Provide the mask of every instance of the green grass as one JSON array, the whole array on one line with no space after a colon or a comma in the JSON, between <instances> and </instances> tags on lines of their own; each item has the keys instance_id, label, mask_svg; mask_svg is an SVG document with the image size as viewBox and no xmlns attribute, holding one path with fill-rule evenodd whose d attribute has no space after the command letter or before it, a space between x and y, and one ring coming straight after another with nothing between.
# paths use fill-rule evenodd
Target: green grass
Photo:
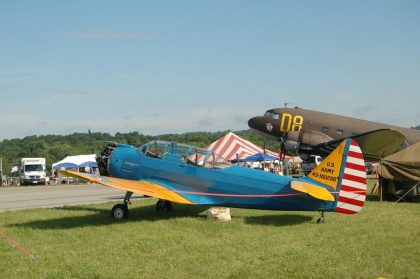
<instances>
[{"instance_id":1,"label":"green grass","mask_svg":"<svg viewBox=\"0 0 420 279\"><path fill-rule=\"evenodd\" d=\"M286 212L231 209L232 222L207 221L205 207L174 205L174 212L161 215L154 211L154 200L134 201L127 221L114 221L109 214L112 203L51 209L39 209L0 213L0 229L13 238L35 256L34 261L0 237L0 278L7 278L304 278L420 278L420 204L397 204L368 201L361 213L352 216L333 213L326 213L327 224L314 224L319 215L314 212Z\"/></svg>"}]
</instances>

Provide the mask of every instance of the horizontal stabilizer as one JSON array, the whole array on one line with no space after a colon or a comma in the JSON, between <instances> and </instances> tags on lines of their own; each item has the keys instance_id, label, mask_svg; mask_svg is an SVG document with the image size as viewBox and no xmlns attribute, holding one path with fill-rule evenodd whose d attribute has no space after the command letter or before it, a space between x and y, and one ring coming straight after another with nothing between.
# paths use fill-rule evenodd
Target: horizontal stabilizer
<instances>
[{"instance_id":1,"label":"horizontal stabilizer","mask_svg":"<svg viewBox=\"0 0 420 279\"><path fill-rule=\"evenodd\" d=\"M333 201L335 200L333 195L326 189L309 183L296 181L292 181L291 184L291 188L297 191L309 194L311 196L317 199L328 201Z\"/></svg>"}]
</instances>

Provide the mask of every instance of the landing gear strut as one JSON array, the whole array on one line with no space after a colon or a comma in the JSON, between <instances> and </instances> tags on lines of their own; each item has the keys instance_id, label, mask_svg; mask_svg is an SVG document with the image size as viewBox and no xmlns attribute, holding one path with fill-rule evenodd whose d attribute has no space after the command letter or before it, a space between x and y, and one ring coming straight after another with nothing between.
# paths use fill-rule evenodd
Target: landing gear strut
<instances>
[{"instance_id":1,"label":"landing gear strut","mask_svg":"<svg viewBox=\"0 0 420 279\"><path fill-rule=\"evenodd\" d=\"M133 193L128 191L125 196L122 204L118 204L113 207L111 211L111 216L116 219L127 219L129 215L128 204L132 204L130 203L130 199Z\"/></svg>"},{"instance_id":2,"label":"landing gear strut","mask_svg":"<svg viewBox=\"0 0 420 279\"><path fill-rule=\"evenodd\" d=\"M156 211L159 212L170 212L172 209L172 203L169 201L160 199L156 204Z\"/></svg>"},{"instance_id":3,"label":"landing gear strut","mask_svg":"<svg viewBox=\"0 0 420 279\"><path fill-rule=\"evenodd\" d=\"M321 217L317 219L317 224L321 223L325 223L326 222L325 219L324 215L324 211L319 212L321 213Z\"/></svg>"}]
</instances>

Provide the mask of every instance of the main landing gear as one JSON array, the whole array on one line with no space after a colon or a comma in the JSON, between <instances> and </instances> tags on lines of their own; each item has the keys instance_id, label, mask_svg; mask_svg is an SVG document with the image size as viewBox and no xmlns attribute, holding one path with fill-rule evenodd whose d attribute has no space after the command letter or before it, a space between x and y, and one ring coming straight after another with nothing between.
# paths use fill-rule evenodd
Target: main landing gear
<instances>
[{"instance_id":1,"label":"main landing gear","mask_svg":"<svg viewBox=\"0 0 420 279\"><path fill-rule=\"evenodd\" d=\"M123 204L118 204L113 207L111 211L111 216L116 219L127 219L129 215L128 204L132 204L130 203L130 199L133 193L128 191L125 196L124 199Z\"/></svg>"},{"instance_id":2,"label":"main landing gear","mask_svg":"<svg viewBox=\"0 0 420 279\"><path fill-rule=\"evenodd\" d=\"M161 199L156 203L156 211L159 212L170 212L172 209L172 203L170 201Z\"/></svg>"},{"instance_id":3,"label":"main landing gear","mask_svg":"<svg viewBox=\"0 0 420 279\"><path fill-rule=\"evenodd\" d=\"M123 203L121 204L117 204L112 208L111 212L111 216L116 219L127 219L129 215L128 205L131 204L130 201L131 195L132 197L133 192L126 192ZM161 199L156 203L156 211L159 212L170 212L172 209L172 204L170 201Z\"/></svg>"},{"instance_id":4,"label":"main landing gear","mask_svg":"<svg viewBox=\"0 0 420 279\"><path fill-rule=\"evenodd\" d=\"M317 224L323 223L327 222L325 221L324 212L324 211L322 211L320 212L321 216L321 217L317 219Z\"/></svg>"}]
</instances>

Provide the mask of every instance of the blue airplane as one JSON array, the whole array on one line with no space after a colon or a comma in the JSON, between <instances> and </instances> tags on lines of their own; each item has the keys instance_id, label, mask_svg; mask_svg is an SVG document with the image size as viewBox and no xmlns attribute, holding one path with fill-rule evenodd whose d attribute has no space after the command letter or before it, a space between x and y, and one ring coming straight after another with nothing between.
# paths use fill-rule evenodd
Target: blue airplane
<instances>
[{"instance_id":1,"label":"blue airplane","mask_svg":"<svg viewBox=\"0 0 420 279\"><path fill-rule=\"evenodd\" d=\"M156 211L170 211L173 203L273 210L298 211L317 211L322 213L317 222L324 222L324 212L335 212L354 214L362 209L366 196L366 173L362 151L355 140L346 139L332 152L306 177L290 177L248 168L237 164L233 164L214 153L204 149L174 142L160 141L153 141L138 147L123 144L109 143L97 158L100 175L61 170L62 173L89 181L127 191L123 203L115 205L110 214L117 219L127 218L129 214L128 206L130 198L133 193L154 197L159 199L156 205Z\"/></svg>"}]
</instances>

